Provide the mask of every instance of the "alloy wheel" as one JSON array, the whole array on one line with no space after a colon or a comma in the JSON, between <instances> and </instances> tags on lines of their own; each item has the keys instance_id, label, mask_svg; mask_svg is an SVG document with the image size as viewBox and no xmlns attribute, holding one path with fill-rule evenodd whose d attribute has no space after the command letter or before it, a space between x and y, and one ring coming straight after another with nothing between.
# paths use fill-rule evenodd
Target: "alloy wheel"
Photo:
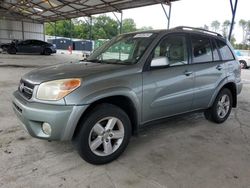
<instances>
[{"instance_id":1,"label":"alloy wheel","mask_svg":"<svg viewBox=\"0 0 250 188\"><path fill-rule=\"evenodd\" d=\"M107 117L102 119L95 124L90 132L89 137L89 146L92 152L97 155L100 156L106 156L110 155L116 151L119 148L123 141L124 137L124 126L122 122L118 118L114 117Z\"/></svg>"}]
</instances>

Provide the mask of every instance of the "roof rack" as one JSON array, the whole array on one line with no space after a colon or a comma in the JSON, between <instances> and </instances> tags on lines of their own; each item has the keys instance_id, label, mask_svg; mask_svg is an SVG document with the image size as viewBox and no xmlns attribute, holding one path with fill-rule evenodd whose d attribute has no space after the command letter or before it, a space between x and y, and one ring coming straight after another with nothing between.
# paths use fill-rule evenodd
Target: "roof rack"
<instances>
[{"instance_id":1,"label":"roof rack","mask_svg":"<svg viewBox=\"0 0 250 188\"><path fill-rule=\"evenodd\" d=\"M223 37L222 35L216 32L210 31L205 29L192 27L186 26L179 26L172 29L179 30L188 30L199 31L204 33L216 35L216 36Z\"/></svg>"}]
</instances>

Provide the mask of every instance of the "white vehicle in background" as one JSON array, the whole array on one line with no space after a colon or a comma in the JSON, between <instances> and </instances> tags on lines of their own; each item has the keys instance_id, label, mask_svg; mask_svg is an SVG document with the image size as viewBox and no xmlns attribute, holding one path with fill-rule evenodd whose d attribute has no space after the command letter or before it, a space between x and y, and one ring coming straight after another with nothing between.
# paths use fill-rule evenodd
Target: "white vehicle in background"
<instances>
[{"instance_id":1,"label":"white vehicle in background","mask_svg":"<svg viewBox=\"0 0 250 188\"><path fill-rule=\"evenodd\" d=\"M250 67L250 51L244 50L235 50L235 52L238 58L241 65L242 69L246 69Z\"/></svg>"}]
</instances>

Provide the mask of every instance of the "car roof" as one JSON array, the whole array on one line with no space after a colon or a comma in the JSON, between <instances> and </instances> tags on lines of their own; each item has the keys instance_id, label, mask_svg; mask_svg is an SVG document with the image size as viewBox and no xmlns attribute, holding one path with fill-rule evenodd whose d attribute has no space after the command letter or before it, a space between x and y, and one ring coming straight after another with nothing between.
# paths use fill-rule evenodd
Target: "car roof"
<instances>
[{"instance_id":1,"label":"car roof","mask_svg":"<svg viewBox=\"0 0 250 188\"><path fill-rule=\"evenodd\" d=\"M165 29L151 30L139 31L128 33L126 34L131 34L148 33L156 33L160 34L175 33L183 33L198 34L219 39L225 42L226 42L226 39L220 34L215 32L200 28L197 28L185 26L181 26L170 29Z\"/></svg>"}]
</instances>

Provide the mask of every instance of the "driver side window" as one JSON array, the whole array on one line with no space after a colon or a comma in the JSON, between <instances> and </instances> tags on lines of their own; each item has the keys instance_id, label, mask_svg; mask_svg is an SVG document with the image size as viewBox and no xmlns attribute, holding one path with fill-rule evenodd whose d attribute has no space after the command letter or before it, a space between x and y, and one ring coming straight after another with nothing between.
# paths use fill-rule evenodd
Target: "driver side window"
<instances>
[{"instance_id":1,"label":"driver side window","mask_svg":"<svg viewBox=\"0 0 250 188\"><path fill-rule=\"evenodd\" d=\"M159 45L155 48L153 56L153 58L166 57L166 58L168 62L169 66L175 66L188 64L188 60L186 40L185 36L177 35L179 36L169 36L162 40Z\"/></svg>"}]
</instances>

